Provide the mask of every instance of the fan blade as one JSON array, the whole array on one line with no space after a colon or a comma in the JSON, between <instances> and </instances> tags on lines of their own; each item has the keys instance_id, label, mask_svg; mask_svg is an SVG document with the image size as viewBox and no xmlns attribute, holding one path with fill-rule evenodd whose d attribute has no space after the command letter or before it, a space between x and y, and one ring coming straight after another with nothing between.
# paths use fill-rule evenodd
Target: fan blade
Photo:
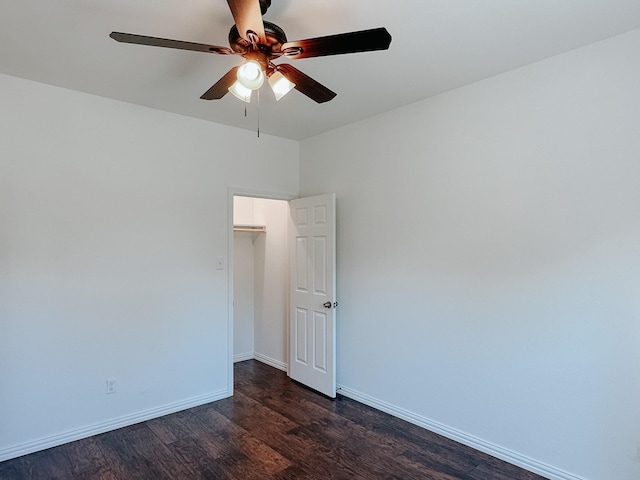
<instances>
[{"instance_id":1,"label":"fan blade","mask_svg":"<svg viewBox=\"0 0 640 480\"><path fill-rule=\"evenodd\" d=\"M228 72L206 92L199 98L203 99L208 100L220 99L227 93L229 88L234 84L237 79L237 71L239 67L234 67Z\"/></svg>"},{"instance_id":2,"label":"fan blade","mask_svg":"<svg viewBox=\"0 0 640 480\"><path fill-rule=\"evenodd\" d=\"M323 103L332 100L337 94L305 74L291 65L285 64L277 65L276 69L285 77L290 81L295 84L295 89L307 96L318 103Z\"/></svg>"},{"instance_id":3,"label":"fan blade","mask_svg":"<svg viewBox=\"0 0 640 480\"><path fill-rule=\"evenodd\" d=\"M289 42L282 45L282 51L288 58L295 59L323 56L344 54L388 49L391 41L391 36L385 28L372 29L309 39Z\"/></svg>"},{"instance_id":4,"label":"fan blade","mask_svg":"<svg viewBox=\"0 0 640 480\"><path fill-rule=\"evenodd\" d=\"M266 39L259 0L227 0L236 25L241 36L252 43L261 43L266 44Z\"/></svg>"},{"instance_id":5,"label":"fan blade","mask_svg":"<svg viewBox=\"0 0 640 480\"><path fill-rule=\"evenodd\" d=\"M168 39L116 32L111 32L110 37L119 42L135 44L161 47L212 53L228 55L236 53L229 48L219 46L195 43Z\"/></svg>"}]
</instances>

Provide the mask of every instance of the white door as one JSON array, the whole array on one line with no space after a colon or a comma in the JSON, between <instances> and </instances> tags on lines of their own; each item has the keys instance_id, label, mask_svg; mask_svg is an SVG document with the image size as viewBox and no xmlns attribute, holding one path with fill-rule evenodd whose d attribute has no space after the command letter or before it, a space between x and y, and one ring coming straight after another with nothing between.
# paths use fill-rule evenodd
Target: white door
<instances>
[{"instance_id":1,"label":"white door","mask_svg":"<svg viewBox=\"0 0 640 480\"><path fill-rule=\"evenodd\" d=\"M290 201L290 229L289 238L291 282L290 303L290 377L334 399L336 392L336 351L335 344L336 336L335 309L337 305L335 291L335 194L328 194Z\"/></svg>"}]
</instances>

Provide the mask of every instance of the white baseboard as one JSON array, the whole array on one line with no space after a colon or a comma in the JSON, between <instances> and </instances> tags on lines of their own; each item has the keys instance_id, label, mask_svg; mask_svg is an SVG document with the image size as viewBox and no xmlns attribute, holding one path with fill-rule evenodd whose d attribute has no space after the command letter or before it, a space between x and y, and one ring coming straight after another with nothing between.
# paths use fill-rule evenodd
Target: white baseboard
<instances>
[{"instance_id":1,"label":"white baseboard","mask_svg":"<svg viewBox=\"0 0 640 480\"><path fill-rule=\"evenodd\" d=\"M288 365L285 363L271 358L262 354L256 352L254 355L255 360L259 361L280 370L287 372L288 370Z\"/></svg>"},{"instance_id":2,"label":"white baseboard","mask_svg":"<svg viewBox=\"0 0 640 480\"><path fill-rule=\"evenodd\" d=\"M443 424L359 392L344 386L338 385L337 390L339 394L382 411L460 443L478 450L552 480L585 480L585 479L530 458L515 452Z\"/></svg>"},{"instance_id":3,"label":"white baseboard","mask_svg":"<svg viewBox=\"0 0 640 480\"><path fill-rule=\"evenodd\" d=\"M0 462L57 446L131 425L215 401L228 397L232 394L225 389L220 391L195 397L185 400L150 409L110 420L83 427L33 441L6 448L0 449Z\"/></svg>"},{"instance_id":4,"label":"white baseboard","mask_svg":"<svg viewBox=\"0 0 640 480\"><path fill-rule=\"evenodd\" d=\"M278 360L273 359L265 355L255 352L253 353L249 353L234 355L233 359L234 363L240 362L248 360L254 359L275 368L283 371L288 372L288 365L285 363Z\"/></svg>"},{"instance_id":5,"label":"white baseboard","mask_svg":"<svg viewBox=\"0 0 640 480\"><path fill-rule=\"evenodd\" d=\"M236 363L248 360L254 359L254 354L251 352L247 353L234 355L233 360L234 363Z\"/></svg>"}]
</instances>

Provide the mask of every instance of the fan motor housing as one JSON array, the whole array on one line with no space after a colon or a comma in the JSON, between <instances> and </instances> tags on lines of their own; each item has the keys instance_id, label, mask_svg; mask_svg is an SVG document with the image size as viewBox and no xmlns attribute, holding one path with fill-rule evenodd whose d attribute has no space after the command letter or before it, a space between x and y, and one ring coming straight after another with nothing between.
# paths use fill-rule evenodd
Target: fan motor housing
<instances>
[{"instance_id":1,"label":"fan motor housing","mask_svg":"<svg viewBox=\"0 0 640 480\"><path fill-rule=\"evenodd\" d=\"M287 42L286 34L282 28L268 21L263 21L266 40L266 44L259 44L257 48L267 55L270 59L278 57L282 54L282 45ZM229 44L232 50L239 54L244 55L251 51L252 45L249 41L240 36L237 26L234 24L229 33Z\"/></svg>"}]
</instances>

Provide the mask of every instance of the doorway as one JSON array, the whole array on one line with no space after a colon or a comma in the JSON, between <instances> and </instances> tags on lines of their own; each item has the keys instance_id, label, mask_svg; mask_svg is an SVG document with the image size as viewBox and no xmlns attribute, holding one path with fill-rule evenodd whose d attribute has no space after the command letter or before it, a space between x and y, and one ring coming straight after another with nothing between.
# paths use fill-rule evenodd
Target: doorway
<instances>
[{"instance_id":1,"label":"doorway","mask_svg":"<svg viewBox=\"0 0 640 480\"><path fill-rule=\"evenodd\" d=\"M229 251L229 359L228 392L233 395L233 366L235 362L252 358L287 372L292 378L331 398L336 397L336 289L335 222L336 194L326 194L288 200L277 198L267 198L229 188Z\"/></svg>"},{"instance_id":2,"label":"doorway","mask_svg":"<svg viewBox=\"0 0 640 480\"><path fill-rule=\"evenodd\" d=\"M234 195L233 200L233 317L233 363L250 359L255 359L284 371L288 371L289 276L289 257L287 233L289 214L288 202L284 200Z\"/></svg>"}]
</instances>

